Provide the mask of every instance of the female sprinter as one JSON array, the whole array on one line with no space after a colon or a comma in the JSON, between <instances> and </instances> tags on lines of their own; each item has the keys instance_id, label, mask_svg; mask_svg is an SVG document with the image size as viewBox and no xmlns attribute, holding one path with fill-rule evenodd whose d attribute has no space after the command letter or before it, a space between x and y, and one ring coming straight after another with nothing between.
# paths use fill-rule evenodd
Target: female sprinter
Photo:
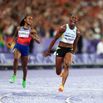
<instances>
[{"instance_id":1,"label":"female sprinter","mask_svg":"<svg viewBox=\"0 0 103 103\"><path fill-rule=\"evenodd\" d=\"M31 39L37 40L35 41L39 43L40 43L40 39L35 30L35 29L32 28L33 20L32 16L26 16L21 22L19 27L17 27L17 36L16 45L14 47L14 59L13 68L14 72L10 80L10 83L14 83L16 80L16 74L18 66L18 62L21 57L21 61L23 70L23 76L22 85L24 89L26 87L26 83L27 69L28 58L29 50L29 46ZM7 44L10 45L10 44L11 43Z\"/></svg>"},{"instance_id":2,"label":"female sprinter","mask_svg":"<svg viewBox=\"0 0 103 103\"><path fill-rule=\"evenodd\" d=\"M51 50L56 41L56 40L60 38L60 41L58 47L56 51L56 72L58 76L59 74L62 78L62 83L60 85L58 90L61 92L63 92L65 83L69 73L68 74L70 66L72 62L72 57L74 52L75 54L77 47L77 43L79 39L80 35L80 31L78 30L76 26L78 19L76 16L72 16L71 18L70 16L69 23L70 24L66 24L62 26L58 29L54 38L51 42L47 51L44 52L44 56L49 56L51 54ZM62 72L62 64L64 69Z\"/></svg>"}]
</instances>

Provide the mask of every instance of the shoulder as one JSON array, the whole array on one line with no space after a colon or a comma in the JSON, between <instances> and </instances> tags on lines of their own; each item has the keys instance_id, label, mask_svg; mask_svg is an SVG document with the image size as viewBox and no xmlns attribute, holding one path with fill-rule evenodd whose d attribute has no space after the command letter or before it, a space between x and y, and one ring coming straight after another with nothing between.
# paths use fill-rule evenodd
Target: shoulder
<instances>
[{"instance_id":1,"label":"shoulder","mask_svg":"<svg viewBox=\"0 0 103 103\"><path fill-rule=\"evenodd\" d=\"M59 27L62 29L66 29L66 24Z\"/></svg>"},{"instance_id":2,"label":"shoulder","mask_svg":"<svg viewBox=\"0 0 103 103\"><path fill-rule=\"evenodd\" d=\"M32 28L31 27L31 32L37 32L36 29Z\"/></svg>"},{"instance_id":3,"label":"shoulder","mask_svg":"<svg viewBox=\"0 0 103 103\"><path fill-rule=\"evenodd\" d=\"M81 36L81 32L79 28L77 27L75 28L77 28L76 32L79 37Z\"/></svg>"},{"instance_id":4,"label":"shoulder","mask_svg":"<svg viewBox=\"0 0 103 103\"><path fill-rule=\"evenodd\" d=\"M59 30L61 32L65 32L66 28L66 24L61 26L60 25Z\"/></svg>"},{"instance_id":5,"label":"shoulder","mask_svg":"<svg viewBox=\"0 0 103 103\"><path fill-rule=\"evenodd\" d=\"M31 27L30 33L33 34L37 34L37 33L36 29L32 28Z\"/></svg>"},{"instance_id":6,"label":"shoulder","mask_svg":"<svg viewBox=\"0 0 103 103\"><path fill-rule=\"evenodd\" d=\"M17 30L20 30L21 27L19 26L17 26Z\"/></svg>"}]
</instances>

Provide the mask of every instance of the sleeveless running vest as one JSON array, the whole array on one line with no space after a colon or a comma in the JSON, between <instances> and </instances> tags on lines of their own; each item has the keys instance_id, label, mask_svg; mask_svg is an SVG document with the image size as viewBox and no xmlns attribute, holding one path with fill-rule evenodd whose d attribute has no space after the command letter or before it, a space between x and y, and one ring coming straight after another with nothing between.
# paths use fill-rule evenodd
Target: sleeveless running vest
<instances>
[{"instance_id":1,"label":"sleeveless running vest","mask_svg":"<svg viewBox=\"0 0 103 103\"><path fill-rule=\"evenodd\" d=\"M31 40L30 34L31 30L30 28L26 29L24 27L20 27L19 32L18 30L18 34L17 43L27 45L29 45Z\"/></svg>"},{"instance_id":2,"label":"sleeveless running vest","mask_svg":"<svg viewBox=\"0 0 103 103\"><path fill-rule=\"evenodd\" d=\"M74 29L70 29L69 25L67 23L66 25L66 29L64 33L62 35L60 41L66 43L73 44L75 39L76 39L76 34L77 28L75 27Z\"/></svg>"}]
</instances>

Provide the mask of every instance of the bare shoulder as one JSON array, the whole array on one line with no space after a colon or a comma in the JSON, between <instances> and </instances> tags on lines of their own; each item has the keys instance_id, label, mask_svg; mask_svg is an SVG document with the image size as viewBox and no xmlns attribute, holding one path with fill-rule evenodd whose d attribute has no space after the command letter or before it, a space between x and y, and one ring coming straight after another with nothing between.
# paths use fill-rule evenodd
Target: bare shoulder
<instances>
[{"instance_id":1,"label":"bare shoulder","mask_svg":"<svg viewBox=\"0 0 103 103\"><path fill-rule=\"evenodd\" d=\"M80 38L81 35L81 32L79 28L77 26L77 34Z\"/></svg>"},{"instance_id":2,"label":"bare shoulder","mask_svg":"<svg viewBox=\"0 0 103 103\"><path fill-rule=\"evenodd\" d=\"M20 28L20 26L17 26L17 30L21 29Z\"/></svg>"},{"instance_id":3,"label":"bare shoulder","mask_svg":"<svg viewBox=\"0 0 103 103\"><path fill-rule=\"evenodd\" d=\"M61 32L65 32L66 28L66 25L62 25L61 27L60 25L59 31Z\"/></svg>"},{"instance_id":4,"label":"bare shoulder","mask_svg":"<svg viewBox=\"0 0 103 103\"><path fill-rule=\"evenodd\" d=\"M33 31L37 29L31 28L32 32Z\"/></svg>"},{"instance_id":5,"label":"bare shoulder","mask_svg":"<svg viewBox=\"0 0 103 103\"><path fill-rule=\"evenodd\" d=\"M60 29L64 29L65 30L66 29L66 25L62 25L61 27L60 25Z\"/></svg>"},{"instance_id":6,"label":"bare shoulder","mask_svg":"<svg viewBox=\"0 0 103 103\"><path fill-rule=\"evenodd\" d=\"M31 27L31 32L37 33L35 32L37 32L36 29L32 28Z\"/></svg>"}]
</instances>

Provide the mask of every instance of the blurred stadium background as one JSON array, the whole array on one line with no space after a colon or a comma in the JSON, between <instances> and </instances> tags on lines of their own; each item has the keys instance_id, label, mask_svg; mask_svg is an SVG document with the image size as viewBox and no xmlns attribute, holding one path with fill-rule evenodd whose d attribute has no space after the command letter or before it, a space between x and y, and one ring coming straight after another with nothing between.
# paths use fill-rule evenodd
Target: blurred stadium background
<instances>
[{"instance_id":1,"label":"blurred stadium background","mask_svg":"<svg viewBox=\"0 0 103 103\"><path fill-rule=\"evenodd\" d=\"M69 103L103 103L103 69L100 69L100 67L103 67L103 0L0 0L0 79L0 103L65 103L65 99ZM61 25L68 23L69 16L76 15L80 17L78 25L81 31L82 35L78 44L78 50L74 58L74 62L75 62L72 66L77 68L70 70L70 75L68 80L67 80L64 93L61 94L57 92L58 86L60 82L60 78L56 76L55 70L50 68L54 68L55 64L55 55L50 56L45 58L42 56L42 52L47 49L50 42L55 34L55 30ZM24 91L21 86L22 71L20 69L18 72L18 78L17 83L13 85L8 82L8 80L11 75L12 71L8 70L9 68L12 69L13 59L13 54L11 50L6 47L6 42L12 40L17 24L18 25L25 15L32 15L34 18L34 27L37 31L40 36L42 37L41 44L39 45L32 41L30 45L30 51L29 62L28 66L34 70L28 70L28 80L27 87ZM53 52L54 52L58 44L58 40L53 48ZM42 68L36 71L35 69L36 67ZM83 67L86 69L77 69ZM95 67L95 69L91 69L91 67ZM47 67L49 69L43 69Z\"/></svg>"},{"instance_id":2,"label":"blurred stadium background","mask_svg":"<svg viewBox=\"0 0 103 103\"><path fill-rule=\"evenodd\" d=\"M0 0L0 66L13 64L12 63L12 61L13 57L11 51L6 47L5 43L9 40L11 40L17 26L25 15L32 15L34 18L34 26L42 38L41 44L39 45L32 41L30 45L30 63L31 65L38 64L42 65L43 64L47 64L54 65L54 56L46 58L46 59L42 57L42 51L47 49L47 48L55 33L55 30L61 25L67 23L70 15L77 15L80 17L78 25L79 29L80 28L82 35L78 44L78 50L76 54L77 54L74 58L75 64L73 65L85 65L86 63L86 66L91 65L102 65L103 60L102 59L103 50L97 49L98 47L97 48L98 43L102 41L103 33L103 1L101 0L52 0L27 0L22 0L22 3L21 0ZM58 42L57 42L53 49L54 52L58 44Z\"/></svg>"}]
</instances>

